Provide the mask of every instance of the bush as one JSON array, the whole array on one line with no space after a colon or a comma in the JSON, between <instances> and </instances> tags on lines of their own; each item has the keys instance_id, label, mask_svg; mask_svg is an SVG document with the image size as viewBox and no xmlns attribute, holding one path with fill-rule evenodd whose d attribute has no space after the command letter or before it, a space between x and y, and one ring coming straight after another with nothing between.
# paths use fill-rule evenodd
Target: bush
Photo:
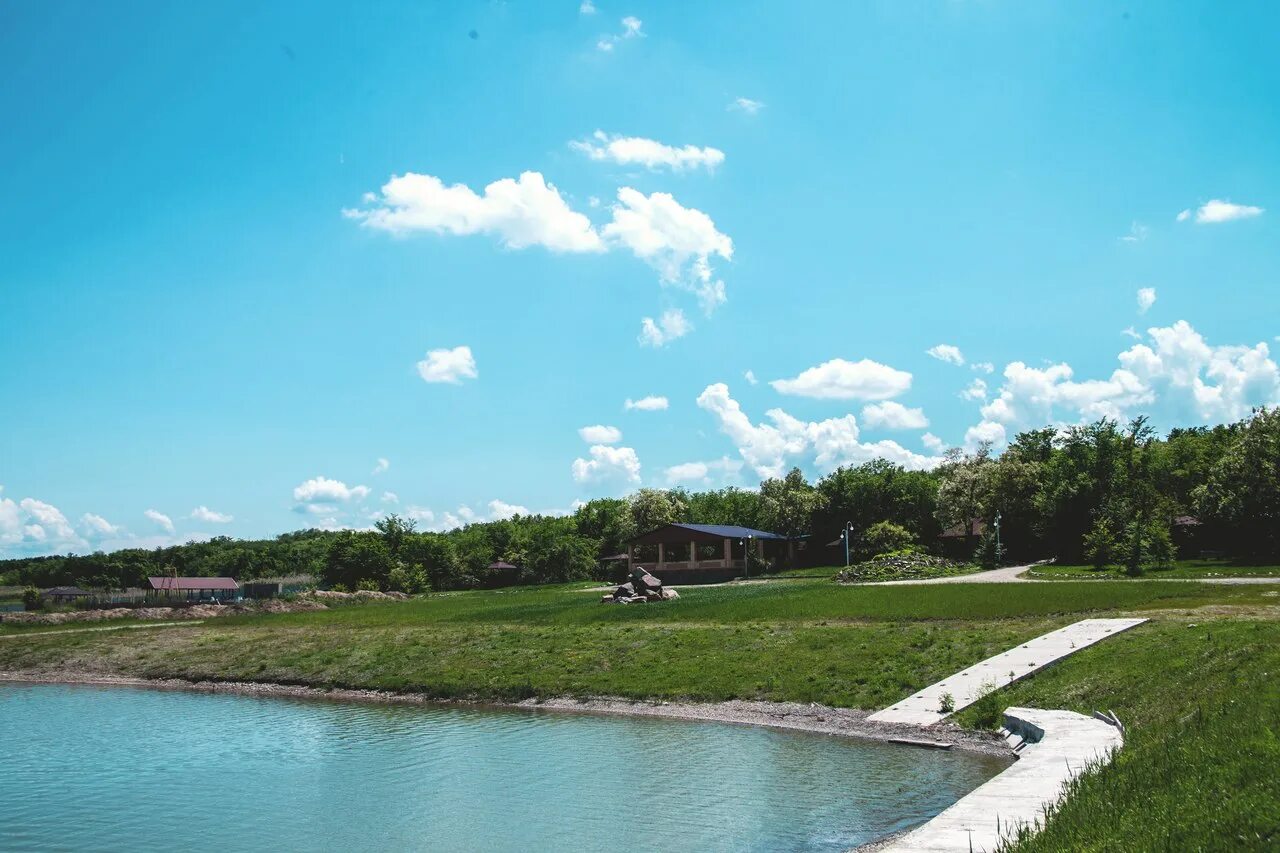
<instances>
[{"instance_id":1,"label":"bush","mask_svg":"<svg viewBox=\"0 0 1280 853\"><path fill-rule=\"evenodd\" d=\"M915 544L915 535L905 527L889 521L881 521L870 526L863 534L861 538L863 551L869 556L873 557L910 548Z\"/></svg>"},{"instance_id":2,"label":"bush","mask_svg":"<svg viewBox=\"0 0 1280 853\"><path fill-rule=\"evenodd\" d=\"M43 609L44 605L44 599L39 589L29 586L23 590L22 597L24 609L28 611L37 611Z\"/></svg>"},{"instance_id":3,"label":"bush","mask_svg":"<svg viewBox=\"0 0 1280 853\"><path fill-rule=\"evenodd\" d=\"M930 578L962 574L972 571L972 566L953 562L944 558L919 553L914 550L904 550L895 553L885 554L849 567L836 575L836 581L845 583L856 582Z\"/></svg>"},{"instance_id":4,"label":"bush","mask_svg":"<svg viewBox=\"0 0 1280 853\"><path fill-rule=\"evenodd\" d=\"M988 529L981 537L975 555L975 559L984 569L995 569L1003 563L1004 549L993 530Z\"/></svg>"},{"instance_id":5,"label":"bush","mask_svg":"<svg viewBox=\"0 0 1280 853\"><path fill-rule=\"evenodd\" d=\"M1116 556L1116 545L1115 536L1107 519L1101 518L1096 521L1088 534L1083 539L1083 553L1093 566L1100 569L1104 568L1113 562Z\"/></svg>"},{"instance_id":6,"label":"bush","mask_svg":"<svg viewBox=\"0 0 1280 853\"><path fill-rule=\"evenodd\" d=\"M984 729L995 729L1000 726L1002 715L1002 703L996 686L988 682L979 686L980 696L973 704L973 721L976 727Z\"/></svg>"},{"instance_id":7,"label":"bush","mask_svg":"<svg viewBox=\"0 0 1280 853\"><path fill-rule=\"evenodd\" d=\"M1153 519L1146 522L1135 520L1126 525L1125 536L1127 543L1125 558L1126 574L1139 575L1147 568L1169 568L1172 564L1175 551L1167 524L1159 520Z\"/></svg>"},{"instance_id":8,"label":"bush","mask_svg":"<svg viewBox=\"0 0 1280 853\"><path fill-rule=\"evenodd\" d=\"M355 587L356 591L381 591L377 581L371 578L362 578L357 583Z\"/></svg>"}]
</instances>

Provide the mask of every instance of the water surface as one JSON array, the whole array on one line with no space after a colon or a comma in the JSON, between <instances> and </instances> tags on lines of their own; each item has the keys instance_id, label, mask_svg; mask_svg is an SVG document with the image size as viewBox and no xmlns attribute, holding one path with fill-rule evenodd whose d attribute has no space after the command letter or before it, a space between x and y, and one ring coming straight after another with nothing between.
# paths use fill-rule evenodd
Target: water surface
<instances>
[{"instance_id":1,"label":"water surface","mask_svg":"<svg viewBox=\"0 0 1280 853\"><path fill-rule=\"evenodd\" d=\"M1003 761L986 757L735 725L549 712L378 705L62 685L0 685L0 849L47 850L528 850L620 851L633 850L842 850L927 819L1002 769Z\"/></svg>"}]
</instances>

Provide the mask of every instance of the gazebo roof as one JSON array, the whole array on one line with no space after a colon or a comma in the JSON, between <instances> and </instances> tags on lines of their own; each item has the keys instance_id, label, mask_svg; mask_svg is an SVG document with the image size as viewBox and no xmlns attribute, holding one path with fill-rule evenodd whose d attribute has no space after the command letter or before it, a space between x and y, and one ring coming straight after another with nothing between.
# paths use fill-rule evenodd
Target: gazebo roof
<instances>
[{"instance_id":1,"label":"gazebo roof","mask_svg":"<svg viewBox=\"0 0 1280 853\"><path fill-rule=\"evenodd\" d=\"M630 539L631 544L686 543L693 541L700 541L714 544L727 538L732 539L785 540L789 538L781 534L735 525L719 525L671 523Z\"/></svg>"},{"instance_id":2,"label":"gazebo roof","mask_svg":"<svg viewBox=\"0 0 1280 853\"><path fill-rule=\"evenodd\" d=\"M487 566L487 569L492 570L497 570L516 569L519 567L503 561L495 561Z\"/></svg>"}]
</instances>

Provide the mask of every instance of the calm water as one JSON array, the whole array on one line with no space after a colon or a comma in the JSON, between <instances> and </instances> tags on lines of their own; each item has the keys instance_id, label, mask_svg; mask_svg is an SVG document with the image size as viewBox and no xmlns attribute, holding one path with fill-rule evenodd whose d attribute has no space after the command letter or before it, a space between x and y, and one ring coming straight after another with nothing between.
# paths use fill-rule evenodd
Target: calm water
<instances>
[{"instance_id":1,"label":"calm water","mask_svg":"<svg viewBox=\"0 0 1280 853\"><path fill-rule=\"evenodd\" d=\"M997 759L730 725L570 714L351 704L111 688L0 685L0 849L65 850L665 850L842 850L930 817L1003 768Z\"/></svg>"}]
</instances>

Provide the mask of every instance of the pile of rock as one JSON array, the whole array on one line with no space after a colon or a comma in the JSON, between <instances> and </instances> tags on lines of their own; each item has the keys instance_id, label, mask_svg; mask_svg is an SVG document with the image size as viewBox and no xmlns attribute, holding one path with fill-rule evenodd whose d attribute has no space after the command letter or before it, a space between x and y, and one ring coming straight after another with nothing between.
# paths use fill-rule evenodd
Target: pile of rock
<instances>
[{"instance_id":1,"label":"pile of rock","mask_svg":"<svg viewBox=\"0 0 1280 853\"><path fill-rule=\"evenodd\" d=\"M678 591L670 588L664 588L661 580L641 568L632 569L630 581L621 585L612 593L602 596L601 603L632 604L673 600L679 597Z\"/></svg>"}]
</instances>

